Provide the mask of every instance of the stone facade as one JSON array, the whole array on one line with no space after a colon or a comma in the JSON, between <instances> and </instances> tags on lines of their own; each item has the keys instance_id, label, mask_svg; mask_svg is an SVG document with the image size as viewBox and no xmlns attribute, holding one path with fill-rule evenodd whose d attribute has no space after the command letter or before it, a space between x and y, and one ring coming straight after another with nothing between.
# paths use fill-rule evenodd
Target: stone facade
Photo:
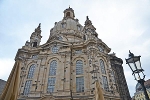
<instances>
[{"instance_id":1,"label":"stone facade","mask_svg":"<svg viewBox=\"0 0 150 100\"><path fill-rule=\"evenodd\" d=\"M0 80L0 96L2 92L6 83L7 82L1 79Z\"/></svg>"},{"instance_id":2,"label":"stone facade","mask_svg":"<svg viewBox=\"0 0 150 100\"><path fill-rule=\"evenodd\" d=\"M37 27L33 33L31 34L30 41L27 41L23 47L19 49L16 55L15 60L22 58L21 65L20 82L19 89L18 100L97 100L95 94L96 94L95 89L99 90L95 87L95 82L98 82L101 89L102 89L102 94L99 95L104 96L105 100L125 100L121 98L120 91L117 90L117 86L114 80L117 76L113 75L113 70L111 64L110 56L108 54L111 50L102 40L98 38L98 33L97 35L96 29L92 24L91 20L87 16L84 27L79 23L78 19L75 19L75 15L73 9L69 7L69 8L64 11L64 18L60 21L55 23L54 27L50 30L50 34L49 38L45 44L40 45L41 37L42 39L41 32L41 24ZM123 82L126 79L124 78ZM122 70L122 74L124 75Z\"/></svg>"}]
</instances>

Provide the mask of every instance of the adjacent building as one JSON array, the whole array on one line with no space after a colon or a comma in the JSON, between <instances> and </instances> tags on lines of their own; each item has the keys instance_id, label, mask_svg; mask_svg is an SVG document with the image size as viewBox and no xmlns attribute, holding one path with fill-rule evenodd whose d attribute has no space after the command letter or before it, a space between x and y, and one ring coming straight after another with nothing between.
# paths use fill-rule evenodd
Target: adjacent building
<instances>
[{"instance_id":1,"label":"adjacent building","mask_svg":"<svg viewBox=\"0 0 150 100\"><path fill-rule=\"evenodd\" d=\"M144 93L140 84L141 83L137 83L136 88L136 92L134 94L134 99L137 100L146 100L145 97ZM149 96L150 99L150 79L148 80L144 83L144 84L146 88L147 92Z\"/></svg>"},{"instance_id":2,"label":"adjacent building","mask_svg":"<svg viewBox=\"0 0 150 100\"><path fill-rule=\"evenodd\" d=\"M111 67L113 71L112 71L115 78L114 80L116 83L117 91L119 92L121 99L122 100L131 100L131 99L128 88L124 73L123 66L122 67L123 62L121 58L116 57L115 54L109 54L110 56Z\"/></svg>"},{"instance_id":3,"label":"adjacent building","mask_svg":"<svg viewBox=\"0 0 150 100\"><path fill-rule=\"evenodd\" d=\"M18 100L131 100L130 96L124 75L122 64L123 63L121 59L116 57L114 54L109 54L111 50L102 40L98 38L98 34L91 20L87 17L83 26L79 22L79 20L75 18L75 14L73 9L69 7L68 9L64 10L64 16L61 21L55 23L54 27L50 29L50 35L46 43L40 44L42 36L41 35L41 23L30 36L30 41L27 41L23 47L19 49L17 53L15 58L16 62L12 72L8 80L8 84L12 82L11 78L16 83L15 87L18 87L18 91L15 95ZM8 94L7 93L6 90L4 94ZM6 96L2 95L4 99Z\"/></svg>"},{"instance_id":4,"label":"adjacent building","mask_svg":"<svg viewBox=\"0 0 150 100\"><path fill-rule=\"evenodd\" d=\"M6 83L7 82L1 79L0 80L0 96L2 92Z\"/></svg>"}]
</instances>

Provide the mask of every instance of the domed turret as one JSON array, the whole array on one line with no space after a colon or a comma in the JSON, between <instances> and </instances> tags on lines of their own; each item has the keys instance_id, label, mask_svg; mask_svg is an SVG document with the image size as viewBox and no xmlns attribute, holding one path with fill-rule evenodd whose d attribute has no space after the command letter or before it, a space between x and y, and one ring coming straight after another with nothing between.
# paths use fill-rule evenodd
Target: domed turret
<instances>
[{"instance_id":1,"label":"domed turret","mask_svg":"<svg viewBox=\"0 0 150 100\"><path fill-rule=\"evenodd\" d=\"M65 11L64 9L64 19L70 17L68 18L73 18L73 20L75 16L74 11L73 9L69 7L69 9L68 7Z\"/></svg>"},{"instance_id":2,"label":"domed turret","mask_svg":"<svg viewBox=\"0 0 150 100\"><path fill-rule=\"evenodd\" d=\"M64 9L64 17L61 21L57 22L55 22L55 24L53 28L52 28L50 32L51 34L51 35L56 32L61 31L67 30L78 31L78 32L82 30L83 26L80 24L78 19L74 19L75 15L74 14L74 10L73 9L69 7L69 9L68 7L65 11Z\"/></svg>"}]
</instances>

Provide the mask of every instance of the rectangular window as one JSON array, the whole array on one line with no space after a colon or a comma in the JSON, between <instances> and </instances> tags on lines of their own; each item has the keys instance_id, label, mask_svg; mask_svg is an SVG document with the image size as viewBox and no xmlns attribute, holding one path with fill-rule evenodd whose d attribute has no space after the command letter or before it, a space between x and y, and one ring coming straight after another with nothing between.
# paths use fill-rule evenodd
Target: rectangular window
<instances>
[{"instance_id":1,"label":"rectangular window","mask_svg":"<svg viewBox=\"0 0 150 100\"><path fill-rule=\"evenodd\" d=\"M82 50L76 50L75 53L77 54L81 54L82 52Z\"/></svg>"},{"instance_id":2,"label":"rectangular window","mask_svg":"<svg viewBox=\"0 0 150 100\"><path fill-rule=\"evenodd\" d=\"M56 77L55 79L55 77L51 77L48 79L48 83L47 92L50 93L54 92L55 84Z\"/></svg>"},{"instance_id":3,"label":"rectangular window","mask_svg":"<svg viewBox=\"0 0 150 100\"><path fill-rule=\"evenodd\" d=\"M76 91L79 92L84 92L84 77L77 77L76 80Z\"/></svg>"},{"instance_id":4,"label":"rectangular window","mask_svg":"<svg viewBox=\"0 0 150 100\"><path fill-rule=\"evenodd\" d=\"M107 78L106 76L102 76L103 84L104 90L109 91L109 88Z\"/></svg>"},{"instance_id":5,"label":"rectangular window","mask_svg":"<svg viewBox=\"0 0 150 100\"><path fill-rule=\"evenodd\" d=\"M23 94L26 95L28 95L30 92L31 82L33 81L29 80L27 81L26 81Z\"/></svg>"}]
</instances>

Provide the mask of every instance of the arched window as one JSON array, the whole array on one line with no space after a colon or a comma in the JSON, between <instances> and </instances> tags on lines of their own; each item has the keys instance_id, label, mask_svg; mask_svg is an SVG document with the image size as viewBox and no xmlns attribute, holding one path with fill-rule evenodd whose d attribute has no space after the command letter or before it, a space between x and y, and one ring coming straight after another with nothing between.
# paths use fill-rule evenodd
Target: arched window
<instances>
[{"instance_id":1,"label":"arched window","mask_svg":"<svg viewBox=\"0 0 150 100\"><path fill-rule=\"evenodd\" d=\"M56 75L57 62L56 60L53 60L50 64L49 76L53 76Z\"/></svg>"},{"instance_id":2,"label":"arched window","mask_svg":"<svg viewBox=\"0 0 150 100\"><path fill-rule=\"evenodd\" d=\"M104 62L101 58L100 60L100 65L102 74L106 74Z\"/></svg>"},{"instance_id":3,"label":"arched window","mask_svg":"<svg viewBox=\"0 0 150 100\"><path fill-rule=\"evenodd\" d=\"M76 75L80 75L83 74L83 64L82 60L78 60L76 63Z\"/></svg>"},{"instance_id":4,"label":"arched window","mask_svg":"<svg viewBox=\"0 0 150 100\"><path fill-rule=\"evenodd\" d=\"M70 16L70 12L67 12L66 15L66 17Z\"/></svg>"},{"instance_id":5,"label":"arched window","mask_svg":"<svg viewBox=\"0 0 150 100\"><path fill-rule=\"evenodd\" d=\"M27 78L31 79L31 77L32 79L34 74L35 68L35 64L34 64L30 66Z\"/></svg>"}]
</instances>

